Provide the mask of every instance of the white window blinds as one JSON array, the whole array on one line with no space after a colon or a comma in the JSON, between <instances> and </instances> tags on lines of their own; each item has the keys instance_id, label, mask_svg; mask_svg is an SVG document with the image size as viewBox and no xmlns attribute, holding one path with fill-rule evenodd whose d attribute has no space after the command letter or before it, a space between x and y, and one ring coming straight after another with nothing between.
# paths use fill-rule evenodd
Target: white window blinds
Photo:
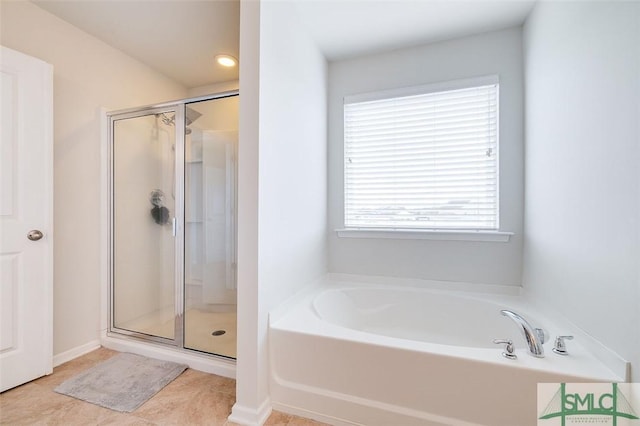
<instances>
[{"instance_id":1,"label":"white window blinds","mask_svg":"<svg viewBox=\"0 0 640 426\"><path fill-rule=\"evenodd\" d=\"M344 112L345 152L345 227L350 228L489 230L498 230L498 78L492 78L490 84L463 87L436 91L419 88L409 89L417 94L406 95L406 88L389 97L389 92L345 98Z\"/></svg>"}]
</instances>

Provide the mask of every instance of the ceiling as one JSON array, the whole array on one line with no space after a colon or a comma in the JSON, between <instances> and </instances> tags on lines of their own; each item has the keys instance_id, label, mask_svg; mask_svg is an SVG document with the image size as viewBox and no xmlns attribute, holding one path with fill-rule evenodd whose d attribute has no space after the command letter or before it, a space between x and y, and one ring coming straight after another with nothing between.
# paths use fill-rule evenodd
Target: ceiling
<instances>
[{"instance_id":1,"label":"ceiling","mask_svg":"<svg viewBox=\"0 0 640 426\"><path fill-rule=\"evenodd\" d=\"M33 3L112 46L137 59L188 88L238 79L238 67L225 68L215 63L214 58L215 54L229 54L239 59L239 0L211 1L162 1L136 0L132 1L84 0L71 1L41 0Z\"/></svg>"},{"instance_id":2,"label":"ceiling","mask_svg":"<svg viewBox=\"0 0 640 426\"><path fill-rule=\"evenodd\" d=\"M144 63L188 88L238 79L238 68L225 68L215 64L214 55L224 53L239 58L239 18L240 0L123 0L31 0L38 6ZM514 26L522 24L536 0L293 0L301 21L329 61L438 41Z\"/></svg>"},{"instance_id":3,"label":"ceiling","mask_svg":"<svg viewBox=\"0 0 640 426\"><path fill-rule=\"evenodd\" d=\"M318 45L329 60L336 60L449 39L521 25L533 7L535 0L386 0L297 0L296 5L303 22Z\"/></svg>"}]
</instances>

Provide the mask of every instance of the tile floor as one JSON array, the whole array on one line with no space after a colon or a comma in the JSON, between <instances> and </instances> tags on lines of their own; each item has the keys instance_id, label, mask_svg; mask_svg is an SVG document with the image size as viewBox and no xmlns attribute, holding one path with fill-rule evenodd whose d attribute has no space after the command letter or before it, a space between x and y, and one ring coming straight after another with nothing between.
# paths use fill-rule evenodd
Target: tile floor
<instances>
[{"instance_id":1,"label":"tile floor","mask_svg":"<svg viewBox=\"0 0 640 426\"><path fill-rule=\"evenodd\" d=\"M65 380L116 354L117 352L102 348L55 368L53 374L28 383L0 394L0 425L62 425L66 426L83 425L208 425L231 426L227 419L235 400L235 380L188 369L148 401L132 413L120 413L53 392L54 388ZM322 423L274 411L265 425L272 426L322 426Z\"/></svg>"}]
</instances>

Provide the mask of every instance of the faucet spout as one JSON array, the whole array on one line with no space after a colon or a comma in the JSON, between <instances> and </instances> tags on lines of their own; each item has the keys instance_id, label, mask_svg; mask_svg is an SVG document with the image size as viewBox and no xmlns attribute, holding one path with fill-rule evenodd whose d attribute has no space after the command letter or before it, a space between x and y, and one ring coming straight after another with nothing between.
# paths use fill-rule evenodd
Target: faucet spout
<instances>
[{"instance_id":1,"label":"faucet spout","mask_svg":"<svg viewBox=\"0 0 640 426\"><path fill-rule=\"evenodd\" d=\"M536 329L529 324L525 319L513 311L507 310L501 310L501 314L511 319L518 324L520 330L528 345L530 355L541 358L544 357L544 350L543 346L544 340L544 332L540 329Z\"/></svg>"}]
</instances>

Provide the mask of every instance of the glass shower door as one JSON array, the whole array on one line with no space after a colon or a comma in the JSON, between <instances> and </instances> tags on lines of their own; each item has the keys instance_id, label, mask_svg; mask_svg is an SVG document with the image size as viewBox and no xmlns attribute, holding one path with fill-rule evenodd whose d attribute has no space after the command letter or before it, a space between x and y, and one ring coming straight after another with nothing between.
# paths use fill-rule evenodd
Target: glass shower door
<instances>
[{"instance_id":1,"label":"glass shower door","mask_svg":"<svg viewBox=\"0 0 640 426\"><path fill-rule=\"evenodd\" d=\"M175 342L177 336L176 281L176 222L177 212L176 175L176 108L168 108L120 115L112 118L112 205L112 288L112 327L122 332L145 336L151 339Z\"/></svg>"},{"instance_id":2,"label":"glass shower door","mask_svg":"<svg viewBox=\"0 0 640 426\"><path fill-rule=\"evenodd\" d=\"M215 99L186 103L185 124L185 283L184 344L185 348L232 358L236 358L236 266L235 262L236 154L238 135L238 95L233 95Z\"/></svg>"}]
</instances>

